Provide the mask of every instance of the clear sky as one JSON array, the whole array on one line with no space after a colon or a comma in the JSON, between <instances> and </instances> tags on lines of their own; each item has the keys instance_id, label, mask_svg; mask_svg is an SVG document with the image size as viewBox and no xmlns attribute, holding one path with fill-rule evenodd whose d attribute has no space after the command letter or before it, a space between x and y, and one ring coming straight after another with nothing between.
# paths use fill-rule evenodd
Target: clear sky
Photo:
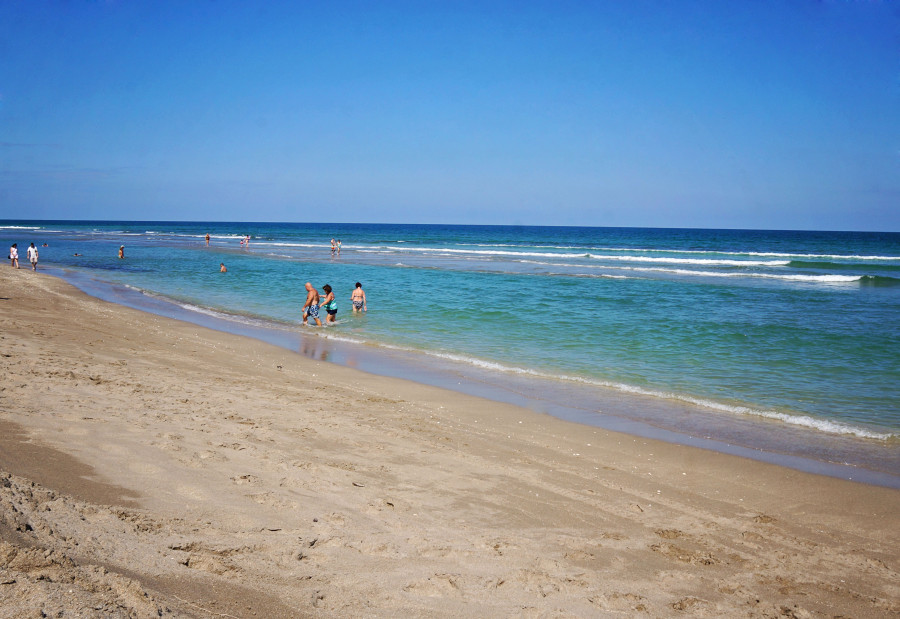
<instances>
[{"instance_id":1,"label":"clear sky","mask_svg":"<svg viewBox=\"0 0 900 619\"><path fill-rule=\"evenodd\" d=\"M0 218L446 223L809 229L900 230L900 3L869 0L642 1L548 1L282 2L78 1L3 0L0 4Z\"/></svg>"}]
</instances>

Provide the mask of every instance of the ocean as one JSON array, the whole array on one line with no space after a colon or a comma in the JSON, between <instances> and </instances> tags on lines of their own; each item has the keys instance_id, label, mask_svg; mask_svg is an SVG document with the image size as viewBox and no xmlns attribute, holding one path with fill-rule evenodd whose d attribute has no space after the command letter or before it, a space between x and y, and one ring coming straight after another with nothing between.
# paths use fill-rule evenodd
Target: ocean
<instances>
[{"instance_id":1,"label":"ocean","mask_svg":"<svg viewBox=\"0 0 900 619\"><path fill-rule=\"evenodd\" d=\"M67 279L95 296L223 329L260 337L310 356L520 404L576 422L733 453L822 473L900 487L900 233L370 224L73 221L0 221L0 243L18 242L22 268L29 242L40 250L40 269ZM334 287L339 308L335 326L302 328L300 311L306 282ZM353 315L348 299L358 280L367 294L368 313ZM341 239L341 255L331 255L330 239ZM118 246L124 245L125 260L117 259Z\"/></svg>"}]
</instances>

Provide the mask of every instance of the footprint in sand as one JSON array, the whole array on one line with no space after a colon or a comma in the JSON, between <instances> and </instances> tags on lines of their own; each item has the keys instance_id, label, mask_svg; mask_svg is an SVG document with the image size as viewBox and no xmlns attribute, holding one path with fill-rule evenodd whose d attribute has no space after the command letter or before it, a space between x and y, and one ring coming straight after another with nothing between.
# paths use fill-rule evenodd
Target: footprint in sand
<instances>
[{"instance_id":1,"label":"footprint in sand","mask_svg":"<svg viewBox=\"0 0 900 619\"><path fill-rule=\"evenodd\" d=\"M403 587L403 590L409 593L429 597L461 596L462 592L458 583L459 576L450 574L436 574L431 577L411 583Z\"/></svg>"},{"instance_id":2,"label":"footprint in sand","mask_svg":"<svg viewBox=\"0 0 900 619\"><path fill-rule=\"evenodd\" d=\"M646 599L639 595L631 593L621 593L615 592L607 596L602 594L589 597L588 600L593 604L605 610L609 610L619 612L627 612L634 611L644 613L648 612L647 602Z\"/></svg>"},{"instance_id":3,"label":"footprint in sand","mask_svg":"<svg viewBox=\"0 0 900 619\"><path fill-rule=\"evenodd\" d=\"M295 509L299 506L294 502L287 501L280 498L273 493L267 492L263 493L251 494L245 496L258 504L283 509Z\"/></svg>"},{"instance_id":4,"label":"footprint in sand","mask_svg":"<svg viewBox=\"0 0 900 619\"><path fill-rule=\"evenodd\" d=\"M718 564L719 560L714 557L711 553L691 550L672 544L666 543L649 546L651 550L673 560L694 565L703 565L710 566Z\"/></svg>"},{"instance_id":5,"label":"footprint in sand","mask_svg":"<svg viewBox=\"0 0 900 619\"><path fill-rule=\"evenodd\" d=\"M759 514L753 517L753 521L758 523L765 524L769 524L774 523L778 520L771 516L764 514Z\"/></svg>"},{"instance_id":6,"label":"footprint in sand","mask_svg":"<svg viewBox=\"0 0 900 619\"><path fill-rule=\"evenodd\" d=\"M686 597L670 605L674 610L683 612L687 611L693 616L704 616L711 607L709 602L695 597Z\"/></svg>"}]
</instances>

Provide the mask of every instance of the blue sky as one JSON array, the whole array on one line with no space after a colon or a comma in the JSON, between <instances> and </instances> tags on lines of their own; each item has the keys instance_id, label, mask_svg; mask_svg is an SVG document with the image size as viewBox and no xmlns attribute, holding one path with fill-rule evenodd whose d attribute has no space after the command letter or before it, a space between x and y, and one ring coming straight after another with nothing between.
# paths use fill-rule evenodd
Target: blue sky
<instances>
[{"instance_id":1,"label":"blue sky","mask_svg":"<svg viewBox=\"0 0 900 619\"><path fill-rule=\"evenodd\" d=\"M8 0L0 4L0 218L29 218L447 223L810 229L900 230L900 4L874 1L622 2L437 2L51 2Z\"/></svg>"}]
</instances>

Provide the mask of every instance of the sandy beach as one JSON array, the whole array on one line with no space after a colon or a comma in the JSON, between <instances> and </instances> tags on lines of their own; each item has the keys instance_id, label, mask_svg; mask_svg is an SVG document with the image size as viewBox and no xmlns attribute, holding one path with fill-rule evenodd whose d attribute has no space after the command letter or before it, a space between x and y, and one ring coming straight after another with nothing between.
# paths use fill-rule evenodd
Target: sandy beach
<instances>
[{"instance_id":1,"label":"sandy beach","mask_svg":"<svg viewBox=\"0 0 900 619\"><path fill-rule=\"evenodd\" d=\"M900 491L801 473L731 456L580 426L519 408L308 359L264 343L132 310L95 299L48 275L0 267L0 617L375 617L602 616L697 617L900 617Z\"/></svg>"}]
</instances>

